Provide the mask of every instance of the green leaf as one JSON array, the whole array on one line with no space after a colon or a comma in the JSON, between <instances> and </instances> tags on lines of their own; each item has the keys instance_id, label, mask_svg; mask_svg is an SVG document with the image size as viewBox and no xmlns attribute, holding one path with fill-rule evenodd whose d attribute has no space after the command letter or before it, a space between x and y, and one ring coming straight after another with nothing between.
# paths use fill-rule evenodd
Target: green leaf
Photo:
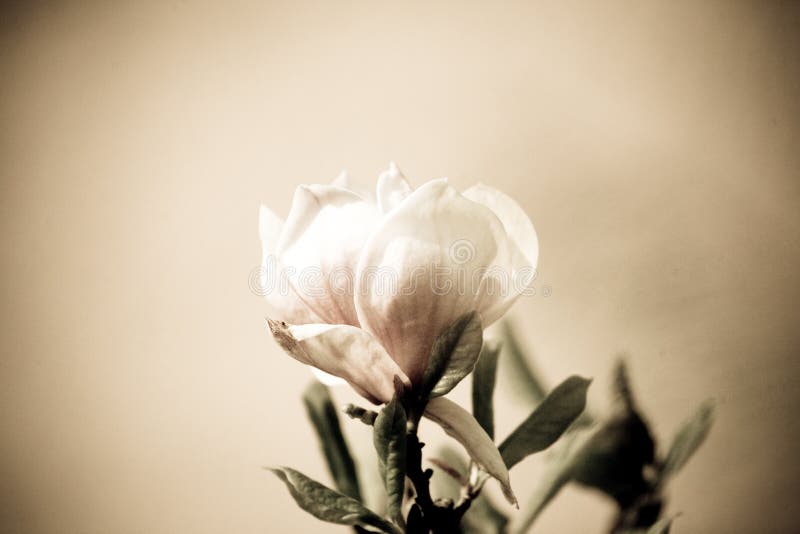
<instances>
[{"instance_id":1,"label":"green leaf","mask_svg":"<svg viewBox=\"0 0 800 534\"><path fill-rule=\"evenodd\" d=\"M378 456L380 469L388 497L387 506L389 516L393 518L399 518L403 501L405 486L406 460L406 414L397 394L381 411L375 420L373 438L375 448Z\"/></svg>"},{"instance_id":2,"label":"green leaf","mask_svg":"<svg viewBox=\"0 0 800 534\"><path fill-rule=\"evenodd\" d=\"M501 323L503 346L502 355L509 365L503 364L503 377L508 378L511 391L517 395L520 399L534 406L541 402L546 397L547 389L544 382L527 359L510 321L505 320Z\"/></svg>"},{"instance_id":3,"label":"green leaf","mask_svg":"<svg viewBox=\"0 0 800 534\"><path fill-rule=\"evenodd\" d=\"M335 486L339 491L358 500L361 500L359 485L355 463L351 455L340 426L339 419L328 389L325 385L315 380L306 389L303 395L303 400L307 414L314 427Z\"/></svg>"},{"instance_id":4,"label":"green leaf","mask_svg":"<svg viewBox=\"0 0 800 534\"><path fill-rule=\"evenodd\" d=\"M479 313L471 312L460 317L439 335L434 343L429 356L428 364L422 379L421 394L423 402L430 396L435 397L444 395L450 391L466 376L474 369L480 353L483 337L483 331Z\"/></svg>"},{"instance_id":5,"label":"green leaf","mask_svg":"<svg viewBox=\"0 0 800 534\"><path fill-rule=\"evenodd\" d=\"M499 342L487 341L484 345L475 368L472 380L472 411L475 418L490 438L494 439L494 424L493 393L495 388L498 356L501 348Z\"/></svg>"},{"instance_id":6,"label":"green leaf","mask_svg":"<svg viewBox=\"0 0 800 534\"><path fill-rule=\"evenodd\" d=\"M358 501L327 487L297 471L287 467L268 469L284 482L297 504L304 510L322 521L345 525L369 527L388 534L395 534L400 531L387 521L371 511Z\"/></svg>"},{"instance_id":7,"label":"green leaf","mask_svg":"<svg viewBox=\"0 0 800 534\"><path fill-rule=\"evenodd\" d=\"M713 401L707 400L700 406L692 416L681 425L670 446L661 473L661 480L665 481L676 474L689 460L706 438L713 423L714 415L714 408Z\"/></svg>"},{"instance_id":8,"label":"green leaf","mask_svg":"<svg viewBox=\"0 0 800 534\"><path fill-rule=\"evenodd\" d=\"M499 449L505 462L509 469L529 455L545 449L555 442L582 412L585 407L587 390L591 381L577 376L571 376L554 389L529 416L526 420L522 422L502 444Z\"/></svg>"}]
</instances>

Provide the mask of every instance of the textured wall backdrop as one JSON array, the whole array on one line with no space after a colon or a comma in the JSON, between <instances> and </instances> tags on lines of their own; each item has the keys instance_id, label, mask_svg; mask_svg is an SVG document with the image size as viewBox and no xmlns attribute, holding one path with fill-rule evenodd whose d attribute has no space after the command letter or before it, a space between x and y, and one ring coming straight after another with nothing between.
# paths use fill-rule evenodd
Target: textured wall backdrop
<instances>
[{"instance_id":1,"label":"textured wall backdrop","mask_svg":"<svg viewBox=\"0 0 800 534\"><path fill-rule=\"evenodd\" d=\"M627 351L644 408L665 437L702 398L716 396L720 415L710 439L672 486L671 511L682 511L676 533L796 532L800 465L797 459L800 219L800 5L796 2L529 2L500 5L455 2L409 7L397 2L202 4L175 1L154 3L70 2L4 3L0 15L0 216L2 269L0 279L0 531L11 533L339 532L304 515L262 465L289 464L321 478L326 476L298 397L311 375L281 352L264 328L265 304L248 290L248 273L260 261L256 211L261 200L284 216L296 184L331 180L344 166L367 184L394 158L414 184L447 174L459 187L481 180L512 193L533 218L541 240L540 284L552 287L552 295L524 299L512 313L543 372L554 382L573 372L596 377L590 399L602 408L611 361L619 351ZM538 532L601 532L613 513L610 504L594 493L571 488L543 515ZM498 433L508 432L527 408L504 396ZM538 469L531 461L511 475L523 499ZM350 423L351 441L361 451L370 447L358 426Z\"/></svg>"}]
</instances>

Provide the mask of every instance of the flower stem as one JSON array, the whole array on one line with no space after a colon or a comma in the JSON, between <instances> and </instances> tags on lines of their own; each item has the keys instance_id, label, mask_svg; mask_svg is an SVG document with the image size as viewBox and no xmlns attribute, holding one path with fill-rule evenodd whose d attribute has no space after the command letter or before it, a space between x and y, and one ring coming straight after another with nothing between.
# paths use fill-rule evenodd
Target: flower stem
<instances>
[{"instance_id":1,"label":"flower stem","mask_svg":"<svg viewBox=\"0 0 800 534\"><path fill-rule=\"evenodd\" d=\"M454 506L452 501L442 504L437 504L432 498L430 492L430 479L433 473L432 469L422 469L422 450L424 443L420 442L416 432L408 432L407 437L407 453L406 462L407 476L414 486L416 504L421 512L421 521L409 521L409 534L455 534L461 532L459 525L462 517L469 508L472 500L476 496L468 488L462 494L458 504Z\"/></svg>"}]
</instances>

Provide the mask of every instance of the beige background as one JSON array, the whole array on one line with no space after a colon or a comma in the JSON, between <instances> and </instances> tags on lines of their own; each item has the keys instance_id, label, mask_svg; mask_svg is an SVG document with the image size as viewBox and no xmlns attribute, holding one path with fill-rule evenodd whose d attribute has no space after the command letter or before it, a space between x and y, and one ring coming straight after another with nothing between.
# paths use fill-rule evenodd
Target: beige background
<instances>
[{"instance_id":1,"label":"beige background","mask_svg":"<svg viewBox=\"0 0 800 534\"><path fill-rule=\"evenodd\" d=\"M628 352L642 403L664 436L706 395L719 399L719 421L708 443L672 486L671 511L682 511L676 533L792 532L798 530L798 320L800 232L798 2L653 2L649 1L401 6L396 3L241 4L234 7L172 2L125 7L111 3L42 3L4 7L0 19L0 222L2 230L0 405L0 530L23 533L177 533L336 531L302 514L262 465L289 464L317 477L326 477L298 397L310 374L281 353L264 328L265 303L248 291L248 273L258 263L257 207L260 200L285 216L295 185L330 180L344 167L368 183L393 158L415 184L447 174L460 187L481 180L512 193L532 217L541 239L540 287L550 286L552 296L527 298L512 310L541 369L554 382L574 372L597 377L591 400L601 407L611 360L618 351ZM613 510L596 494L571 488L544 514L538 532L602 532ZM507 433L527 408L501 392L499 434ZM511 474L520 497L530 492L537 462L527 462ZM355 447L366 452L370 446L362 429L348 424Z\"/></svg>"}]
</instances>

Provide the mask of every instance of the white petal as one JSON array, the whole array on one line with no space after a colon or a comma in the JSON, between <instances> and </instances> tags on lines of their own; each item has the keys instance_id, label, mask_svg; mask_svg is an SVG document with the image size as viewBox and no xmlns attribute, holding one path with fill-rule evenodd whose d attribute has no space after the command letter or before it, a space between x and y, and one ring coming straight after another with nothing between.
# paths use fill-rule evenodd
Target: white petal
<instances>
[{"instance_id":1,"label":"white petal","mask_svg":"<svg viewBox=\"0 0 800 534\"><path fill-rule=\"evenodd\" d=\"M334 387L346 384L345 380L339 377L332 375L312 366L310 368L313 374L318 381L325 385Z\"/></svg>"},{"instance_id":2,"label":"white petal","mask_svg":"<svg viewBox=\"0 0 800 534\"><path fill-rule=\"evenodd\" d=\"M334 186L312 185L299 187L296 192L291 210L277 247L280 262L288 271L288 277L297 294L324 322L342 324L358 325L353 299L355 271L357 261L363 246L379 217L378 208L351 191Z\"/></svg>"},{"instance_id":3,"label":"white petal","mask_svg":"<svg viewBox=\"0 0 800 534\"><path fill-rule=\"evenodd\" d=\"M379 177L376 190L378 202L381 212L385 214L398 205L411 193L412 189L411 187L394 162L391 162L388 170L383 172Z\"/></svg>"},{"instance_id":4,"label":"white petal","mask_svg":"<svg viewBox=\"0 0 800 534\"><path fill-rule=\"evenodd\" d=\"M285 276L285 272L276 255L276 248L284 223L274 212L262 205L259 211L259 233L262 245L262 260L257 279L251 281L256 284L253 288L259 295L263 295L269 306L271 314L294 324L301 324L315 322L320 322L319 317L306 306L304 302L298 297Z\"/></svg>"},{"instance_id":5,"label":"white petal","mask_svg":"<svg viewBox=\"0 0 800 534\"><path fill-rule=\"evenodd\" d=\"M494 212L501 221L509 237L517 246L525 258L527 264L535 267L537 263L539 246L537 236L533 225L529 217L513 198L498 190L483 184L476 184L462 194L471 200L483 204Z\"/></svg>"},{"instance_id":6,"label":"white petal","mask_svg":"<svg viewBox=\"0 0 800 534\"><path fill-rule=\"evenodd\" d=\"M346 189L349 189L350 185L350 176L347 170L342 170L338 176L331 182L331 185L334 186Z\"/></svg>"},{"instance_id":7,"label":"white petal","mask_svg":"<svg viewBox=\"0 0 800 534\"><path fill-rule=\"evenodd\" d=\"M366 332L353 326L324 324L287 325L282 322L270 320L269 327L275 339L287 353L299 361L345 380L358 392L374 403L387 402L394 394L394 377L399 376L403 382L408 384L407 378L378 342Z\"/></svg>"},{"instance_id":8,"label":"white petal","mask_svg":"<svg viewBox=\"0 0 800 534\"><path fill-rule=\"evenodd\" d=\"M418 382L425 368L432 343L439 333L462 315L478 308L485 268L497 262L499 253L504 259L508 253L506 248L498 248L498 239L505 237L502 223L489 209L465 198L443 180L436 180L424 184L387 215L365 245L358 266L356 280L356 308L360 324L378 339L414 383Z\"/></svg>"},{"instance_id":9,"label":"white petal","mask_svg":"<svg viewBox=\"0 0 800 534\"><path fill-rule=\"evenodd\" d=\"M283 226L283 220L271 210L262 204L259 210L259 235L262 245L262 249L264 253L274 254L276 249L278 240Z\"/></svg>"},{"instance_id":10,"label":"white petal","mask_svg":"<svg viewBox=\"0 0 800 534\"><path fill-rule=\"evenodd\" d=\"M355 182L346 170L342 170L340 174L331 183L330 185L351 191L362 197L365 201L375 204L375 197L373 192L368 189L363 187Z\"/></svg>"},{"instance_id":11,"label":"white petal","mask_svg":"<svg viewBox=\"0 0 800 534\"><path fill-rule=\"evenodd\" d=\"M501 271L509 273L511 282L502 299L487 299L481 310L486 324L490 324L503 315L520 294L532 284L537 263L539 250L538 239L533 225L528 216L515 200L498 190L482 184L478 184L463 192L464 196L491 209L502 222L508 239L511 252L511 262L506 265L496 265Z\"/></svg>"},{"instance_id":12,"label":"white petal","mask_svg":"<svg viewBox=\"0 0 800 534\"><path fill-rule=\"evenodd\" d=\"M497 447L472 415L455 403L444 397L438 397L430 400L423 415L441 426L446 433L462 444L472 459L478 466L500 482L507 500L512 504L517 504L516 499L510 485L509 472Z\"/></svg>"}]
</instances>

